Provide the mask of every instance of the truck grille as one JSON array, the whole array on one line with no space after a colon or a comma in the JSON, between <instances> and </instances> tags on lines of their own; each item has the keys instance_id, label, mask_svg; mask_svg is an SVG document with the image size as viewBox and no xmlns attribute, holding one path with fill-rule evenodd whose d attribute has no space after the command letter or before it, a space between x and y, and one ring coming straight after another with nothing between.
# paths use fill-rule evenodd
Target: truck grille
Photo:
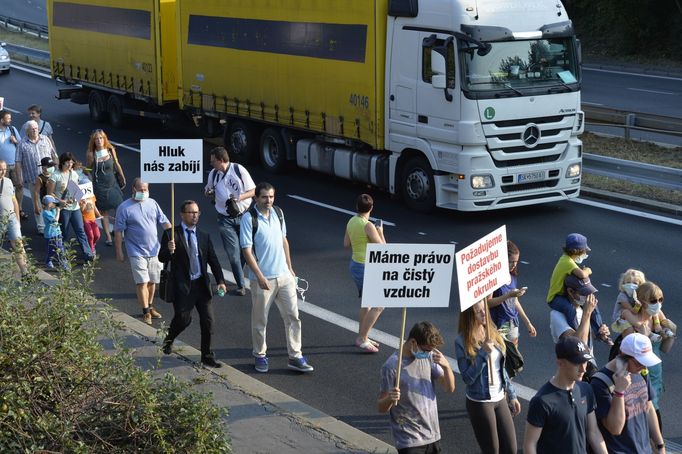
<instances>
[{"instance_id":1,"label":"truck grille","mask_svg":"<svg viewBox=\"0 0 682 454\"><path fill-rule=\"evenodd\" d=\"M505 168L533 164L553 162L558 160L567 147L574 123L575 115L542 117L484 123L483 128L486 139L486 145L496 167Z\"/></svg>"}]
</instances>

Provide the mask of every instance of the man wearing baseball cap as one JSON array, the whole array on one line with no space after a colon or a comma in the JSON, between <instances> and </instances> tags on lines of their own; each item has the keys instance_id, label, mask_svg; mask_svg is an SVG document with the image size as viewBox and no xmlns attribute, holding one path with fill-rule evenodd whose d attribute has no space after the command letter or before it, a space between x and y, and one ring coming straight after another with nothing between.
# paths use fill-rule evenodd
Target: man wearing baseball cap
<instances>
[{"instance_id":1,"label":"man wearing baseball cap","mask_svg":"<svg viewBox=\"0 0 682 454\"><path fill-rule=\"evenodd\" d=\"M537 393L530 401L524 439L524 454L550 453L568 453L581 454L587 452L588 441L594 453L607 454L606 446L598 427L594 411L596 407L594 394L591 387L588 383L581 381L586 369L588 361L594 360L587 346L575 336L563 336L555 346L557 369L555 375L539 389Z\"/></svg>"},{"instance_id":2,"label":"man wearing baseball cap","mask_svg":"<svg viewBox=\"0 0 682 454\"><path fill-rule=\"evenodd\" d=\"M592 352L591 326L590 322L592 313L596 308L598 301L595 295L598 291L591 283L589 278L579 278L570 274L564 279L565 296L556 296L565 300L565 304L571 307L570 315L566 315L566 311L551 310L550 315L550 332L556 345L564 336L575 336ZM587 366L586 376L589 377L596 369L596 363L592 357Z\"/></svg>"},{"instance_id":3,"label":"man wearing baseball cap","mask_svg":"<svg viewBox=\"0 0 682 454\"><path fill-rule=\"evenodd\" d=\"M610 453L630 454L631 453L646 454L654 452L665 453L665 445L651 399L651 389L647 375L640 374L644 369L662 362L653 352L650 339L639 333L633 333L622 339L619 355L604 366L593 378L591 382L597 404L596 415L599 427ZM652 451L652 443L656 449Z\"/></svg>"}]
</instances>

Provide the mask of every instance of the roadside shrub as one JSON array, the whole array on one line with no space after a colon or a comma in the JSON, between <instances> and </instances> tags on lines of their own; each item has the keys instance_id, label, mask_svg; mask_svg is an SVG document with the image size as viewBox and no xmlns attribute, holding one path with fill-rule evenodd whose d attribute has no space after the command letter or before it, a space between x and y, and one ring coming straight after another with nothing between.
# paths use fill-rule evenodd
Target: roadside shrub
<instances>
[{"instance_id":1,"label":"roadside shrub","mask_svg":"<svg viewBox=\"0 0 682 454\"><path fill-rule=\"evenodd\" d=\"M15 267L9 255L3 252L0 256L0 452L29 452L42 451L73 453L111 452L180 453L220 453L231 452L222 418L224 411L212 405L211 396L193 390L190 384L178 381L169 373L159 380L137 367L131 354L116 339L117 324L112 319L108 306L97 302L90 291L93 269L90 265L73 271L62 271L57 286L47 287L38 281L32 269L31 277L19 281L12 275ZM114 338L114 352L106 351L98 340Z\"/></svg>"}]
</instances>

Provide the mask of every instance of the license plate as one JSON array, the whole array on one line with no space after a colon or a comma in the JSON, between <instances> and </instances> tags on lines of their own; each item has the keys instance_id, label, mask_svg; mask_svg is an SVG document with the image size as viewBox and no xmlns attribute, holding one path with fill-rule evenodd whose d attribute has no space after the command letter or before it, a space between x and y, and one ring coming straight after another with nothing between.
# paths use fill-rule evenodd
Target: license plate
<instances>
[{"instance_id":1,"label":"license plate","mask_svg":"<svg viewBox=\"0 0 682 454\"><path fill-rule=\"evenodd\" d=\"M531 172L520 174L517 177L517 181L518 183L522 183L534 181L543 180L545 179L545 171L534 171L536 172Z\"/></svg>"}]
</instances>

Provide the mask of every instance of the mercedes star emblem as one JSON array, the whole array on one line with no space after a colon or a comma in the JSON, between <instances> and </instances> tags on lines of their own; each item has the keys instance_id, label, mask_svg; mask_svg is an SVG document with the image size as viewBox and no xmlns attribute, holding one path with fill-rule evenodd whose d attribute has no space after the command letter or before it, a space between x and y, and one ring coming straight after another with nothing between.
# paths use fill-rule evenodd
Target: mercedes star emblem
<instances>
[{"instance_id":1,"label":"mercedes star emblem","mask_svg":"<svg viewBox=\"0 0 682 454\"><path fill-rule=\"evenodd\" d=\"M530 123L532 124L528 124L521 136L521 140L522 139L527 148L532 148L536 146L540 140L541 134L539 127L537 125Z\"/></svg>"}]
</instances>

